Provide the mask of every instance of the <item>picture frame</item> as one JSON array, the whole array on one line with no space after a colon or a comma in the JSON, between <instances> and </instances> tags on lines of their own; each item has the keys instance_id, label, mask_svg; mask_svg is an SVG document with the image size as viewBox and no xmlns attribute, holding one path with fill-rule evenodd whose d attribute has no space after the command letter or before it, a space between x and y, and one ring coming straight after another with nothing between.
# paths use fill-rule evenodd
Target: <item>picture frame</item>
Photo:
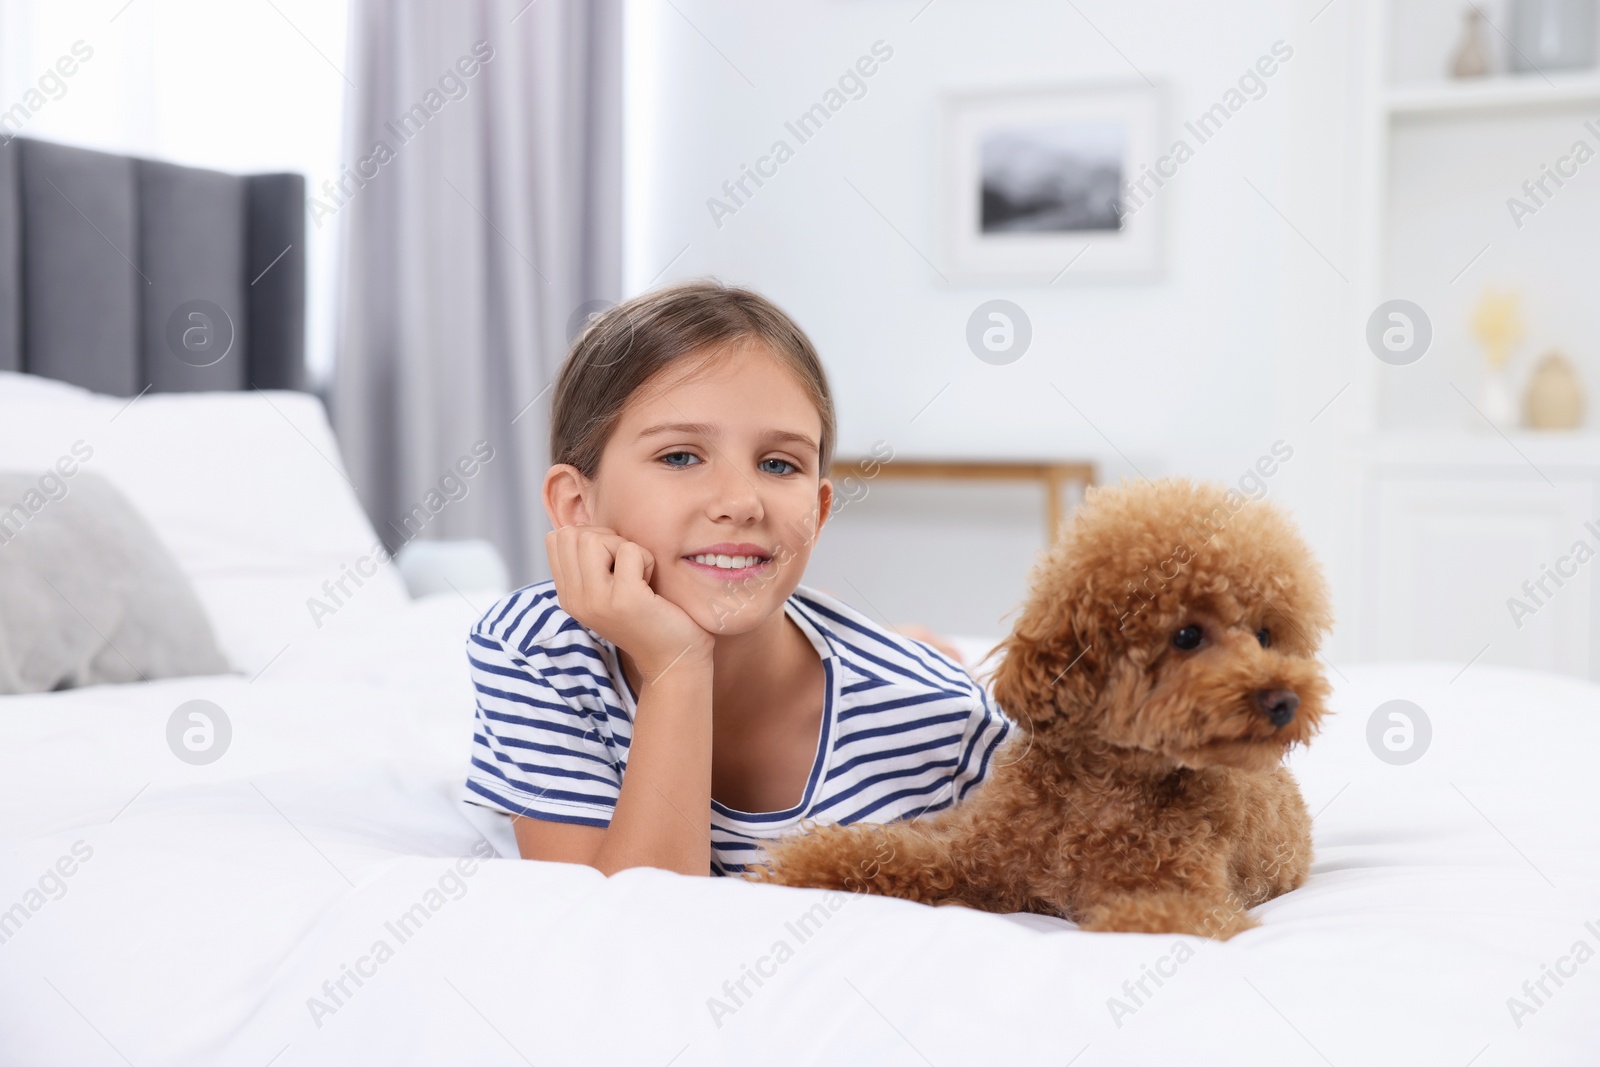
<instances>
[{"instance_id":1,"label":"picture frame","mask_svg":"<svg viewBox=\"0 0 1600 1067\"><path fill-rule=\"evenodd\" d=\"M1163 150L1165 87L1141 82L1057 86L951 93L942 100L942 231L948 278L954 283L1036 283L1156 280L1162 273L1164 195L1150 169Z\"/></svg>"}]
</instances>

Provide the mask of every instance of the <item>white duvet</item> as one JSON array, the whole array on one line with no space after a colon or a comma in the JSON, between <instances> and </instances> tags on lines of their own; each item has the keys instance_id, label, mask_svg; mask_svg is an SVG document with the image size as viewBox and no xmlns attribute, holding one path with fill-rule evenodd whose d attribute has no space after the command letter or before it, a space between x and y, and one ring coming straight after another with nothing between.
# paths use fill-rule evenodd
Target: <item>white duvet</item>
<instances>
[{"instance_id":1,"label":"white duvet","mask_svg":"<svg viewBox=\"0 0 1600 1067\"><path fill-rule=\"evenodd\" d=\"M588 867L519 861L503 821L459 802L473 706L461 643L476 610L453 595L420 601L381 624L344 631L262 673L0 699L0 909L0 1064L637 1064L646 1067L718 1063L1009 1064L1597 1064L1600 1051L1600 802L1592 784L1600 745L1600 688L1535 674L1443 664L1343 668L1326 733L1293 764L1316 819L1316 865L1306 887L1257 910L1264 925L1225 944L1168 936L1081 933L1066 922L634 869L608 879ZM1376 758L1365 740L1371 711L1393 697L1416 701L1432 720L1432 744L1417 763L1394 767ZM221 706L233 730L225 755L207 766L181 762L168 746L168 719L194 698Z\"/></svg>"}]
</instances>

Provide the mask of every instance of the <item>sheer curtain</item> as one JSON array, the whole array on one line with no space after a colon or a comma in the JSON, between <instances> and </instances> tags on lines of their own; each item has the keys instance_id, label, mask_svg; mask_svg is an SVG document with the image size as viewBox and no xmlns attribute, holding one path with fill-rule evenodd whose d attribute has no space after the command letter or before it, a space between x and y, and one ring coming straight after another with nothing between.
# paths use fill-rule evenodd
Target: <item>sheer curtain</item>
<instances>
[{"instance_id":1,"label":"sheer curtain","mask_svg":"<svg viewBox=\"0 0 1600 1067\"><path fill-rule=\"evenodd\" d=\"M540 486L548 460L548 414L553 382L567 347L571 324L591 302L620 299L622 183L622 0L351 0L344 167L337 178L312 191L311 226L342 225L344 238L333 397L334 420L354 484L391 552L414 538L486 537L499 548L517 585L548 576Z\"/></svg>"}]
</instances>

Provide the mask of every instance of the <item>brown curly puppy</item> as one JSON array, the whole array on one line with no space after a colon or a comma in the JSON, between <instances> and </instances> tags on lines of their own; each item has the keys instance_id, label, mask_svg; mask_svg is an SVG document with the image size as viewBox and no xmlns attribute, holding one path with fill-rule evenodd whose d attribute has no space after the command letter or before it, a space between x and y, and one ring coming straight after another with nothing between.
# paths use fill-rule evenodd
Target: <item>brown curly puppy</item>
<instances>
[{"instance_id":1,"label":"brown curly puppy","mask_svg":"<svg viewBox=\"0 0 1600 1067\"><path fill-rule=\"evenodd\" d=\"M1316 655L1332 620L1323 574L1289 520L1273 506L1222 487L1170 479L1088 489L1084 504L1030 575L1031 590L994 677L993 696L1019 728L997 753L991 775L959 804L920 819L881 824L813 826L767 844L769 864L747 872L752 881L857 891L1000 912L1026 911L1061 916L1092 930L1188 933L1224 939L1256 925L1246 910L1304 883L1312 858L1309 813L1281 757L1317 731L1329 690Z\"/></svg>"}]
</instances>

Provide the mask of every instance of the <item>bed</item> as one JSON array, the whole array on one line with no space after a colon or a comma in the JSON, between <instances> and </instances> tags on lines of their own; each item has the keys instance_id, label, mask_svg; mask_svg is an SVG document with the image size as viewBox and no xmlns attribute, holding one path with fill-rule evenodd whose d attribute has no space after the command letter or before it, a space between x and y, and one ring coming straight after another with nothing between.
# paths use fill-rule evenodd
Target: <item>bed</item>
<instances>
[{"instance_id":1,"label":"bed","mask_svg":"<svg viewBox=\"0 0 1600 1067\"><path fill-rule=\"evenodd\" d=\"M1291 761L1316 820L1314 869L1307 886L1255 910L1263 925L1224 944L1170 936L1083 933L1065 921L631 869L608 878L587 867L519 860L505 820L462 801L473 704L463 639L495 589L409 599L391 563L380 565L326 617L306 605L378 543L350 488L320 402L290 388L100 389L0 369L0 469L43 470L77 439L95 442L94 465L141 509L193 582L233 671L0 698L0 1063L229 1065L518 1063L677 1065L751 1062L901 1064L1594 1064L1600 1057L1600 800L1590 784L1600 743L1600 687L1556 676L1448 663L1331 666L1334 712L1321 739ZM1423 708L1432 732L1419 759L1384 759L1382 705L1399 698ZM172 732L198 700L211 711L206 759L184 759ZM998 634L957 637L978 673Z\"/></svg>"}]
</instances>

